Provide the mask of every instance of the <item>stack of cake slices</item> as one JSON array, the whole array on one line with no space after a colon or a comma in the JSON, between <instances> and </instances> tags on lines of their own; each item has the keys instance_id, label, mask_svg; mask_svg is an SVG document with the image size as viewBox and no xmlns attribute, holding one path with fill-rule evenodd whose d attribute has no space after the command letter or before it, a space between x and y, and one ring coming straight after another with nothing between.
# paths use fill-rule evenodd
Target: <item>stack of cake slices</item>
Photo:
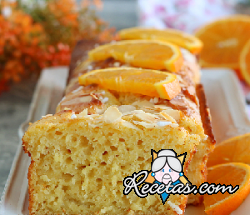
<instances>
[{"instance_id":1,"label":"stack of cake slices","mask_svg":"<svg viewBox=\"0 0 250 215\"><path fill-rule=\"evenodd\" d=\"M203 196L195 195L171 195L164 205L161 200L159 195L149 195L145 198L140 198L132 191L127 196L123 194L124 187L123 182L124 178L142 170L151 170L152 155L150 150L172 149L178 154L187 153L183 169L184 173L192 184L198 186L206 180L206 165L208 156L215 144L212 132L209 112L200 80L200 72L197 58L202 47L201 42L193 36L172 30L163 30L132 28L118 32L118 40L109 42L104 44L98 41L80 41L73 52L68 83L64 97L58 105L56 114L44 117L40 120L30 125L23 138L24 149L32 159L28 174L29 186L29 214L130 214L183 214L187 204L200 204Z\"/></svg>"}]
</instances>

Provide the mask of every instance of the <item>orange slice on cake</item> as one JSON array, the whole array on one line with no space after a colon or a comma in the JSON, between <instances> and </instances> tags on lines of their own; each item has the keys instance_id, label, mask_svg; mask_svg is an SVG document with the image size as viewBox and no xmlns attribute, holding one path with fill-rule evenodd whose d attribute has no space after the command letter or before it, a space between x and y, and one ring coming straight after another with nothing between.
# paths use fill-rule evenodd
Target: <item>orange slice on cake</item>
<instances>
[{"instance_id":1,"label":"orange slice on cake","mask_svg":"<svg viewBox=\"0 0 250 215\"><path fill-rule=\"evenodd\" d=\"M166 72L162 72L154 70L142 69L125 67L123 68L110 68L106 69L94 70L79 77L79 83L84 86L92 84L97 84L106 89L113 90L120 92L125 92L136 93L153 97L159 97L165 99L171 100L180 93L181 89L179 82L177 78L174 74Z\"/></svg>"},{"instance_id":2,"label":"orange slice on cake","mask_svg":"<svg viewBox=\"0 0 250 215\"><path fill-rule=\"evenodd\" d=\"M239 60L241 51L246 43L249 39L249 34L246 32L250 32L250 16L238 15L229 17L218 20L203 27L198 30L195 35L203 42L204 46L201 52L200 57L200 62L203 67L226 67L234 69L240 69Z\"/></svg>"},{"instance_id":3,"label":"orange slice on cake","mask_svg":"<svg viewBox=\"0 0 250 215\"><path fill-rule=\"evenodd\" d=\"M245 163L250 165L250 133L243 135L234 137L224 141L216 145L214 151L209 154L207 166L209 167L220 164L232 162L240 162Z\"/></svg>"},{"instance_id":4,"label":"orange slice on cake","mask_svg":"<svg viewBox=\"0 0 250 215\"><path fill-rule=\"evenodd\" d=\"M134 28L130 28L119 31L118 34L119 38L123 40L135 40L139 39L154 40L158 40L166 42L170 42L186 49L190 51L191 53L196 54L200 52L203 46L202 42L196 37L178 30L172 29L166 29L162 30L158 29L138 28L136 27Z\"/></svg>"},{"instance_id":5,"label":"orange slice on cake","mask_svg":"<svg viewBox=\"0 0 250 215\"><path fill-rule=\"evenodd\" d=\"M227 215L237 209L246 198L250 192L250 166L246 164L240 163L229 163L227 164L223 164L208 168L208 175L207 180L209 184L213 183L223 185L231 185L234 187L239 185L239 189L234 193L230 195L227 191L223 194L220 192L211 195L205 194L204 197L205 213L211 215Z\"/></svg>"},{"instance_id":6,"label":"orange slice on cake","mask_svg":"<svg viewBox=\"0 0 250 215\"><path fill-rule=\"evenodd\" d=\"M240 54L240 73L244 80L250 85L250 40L248 40L248 41L243 48Z\"/></svg>"},{"instance_id":7,"label":"orange slice on cake","mask_svg":"<svg viewBox=\"0 0 250 215\"><path fill-rule=\"evenodd\" d=\"M108 58L113 58L121 62L130 64L132 66L144 68L148 69L152 69L167 70L171 72L178 72L182 68L183 62L183 58L179 47L173 44L166 42L157 41L139 40L133 40L129 41L120 41L99 46L89 52L89 56L90 60L98 61L102 60L106 60Z\"/></svg>"}]
</instances>

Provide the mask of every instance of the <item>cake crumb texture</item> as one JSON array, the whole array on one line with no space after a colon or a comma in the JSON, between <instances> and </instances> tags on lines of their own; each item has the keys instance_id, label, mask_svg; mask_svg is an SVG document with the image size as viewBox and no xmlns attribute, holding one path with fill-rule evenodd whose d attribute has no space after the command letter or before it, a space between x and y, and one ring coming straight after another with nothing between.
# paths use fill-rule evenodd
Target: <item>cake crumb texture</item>
<instances>
[{"instance_id":1,"label":"cake crumb texture","mask_svg":"<svg viewBox=\"0 0 250 215\"><path fill-rule=\"evenodd\" d=\"M151 149L158 150L163 149L175 149L177 154L188 152L185 164L184 171L186 173L188 165L194 155L196 148L196 144L200 139L199 135L191 134L183 128L178 127L174 128L166 126L162 128L154 128L148 129L141 126L137 126L138 129L134 129L124 126L122 120L115 123L107 123L103 122L99 127L93 126L97 120L86 117L79 118L77 113L77 119L71 119L72 111L65 111L65 112L46 117L31 125L29 129L23 137L24 147L31 155L32 163L29 170L30 214L142 214L177 214L175 210L167 204L163 205L158 195L150 195L145 198L139 198L133 191L127 195L123 195L123 179L135 172L151 169ZM168 198L171 202L184 210L187 200L187 196L183 195L172 195Z\"/></svg>"}]
</instances>

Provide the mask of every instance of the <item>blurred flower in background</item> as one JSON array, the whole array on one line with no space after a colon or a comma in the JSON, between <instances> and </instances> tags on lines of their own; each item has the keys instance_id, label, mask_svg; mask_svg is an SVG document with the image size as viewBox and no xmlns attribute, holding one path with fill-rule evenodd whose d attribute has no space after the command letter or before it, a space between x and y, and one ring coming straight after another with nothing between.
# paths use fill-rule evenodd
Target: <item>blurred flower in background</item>
<instances>
[{"instance_id":1,"label":"blurred flower in background","mask_svg":"<svg viewBox=\"0 0 250 215\"><path fill-rule=\"evenodd\" d=\"M169 0L165 1L159 0L147 0L145 5L145 0L138 0L140 17L139 20L140 25L146 27L169 28L173 28L177 29L191 33L196 29L201 26L217 19L234 13L234 8L238 0Z\"/></svg>"},{"instance_id":2,"label":"blurred flower in background","mask_svg":"<svg viewBox=\"0 0 250 215\"><path fill-rule=\"evenodd\" d=\"M11 83L19 82L23 78L27 77L34 73L38 74L43 68L51 66L69 65L71 52L77 41L81 39L98 39L102 40L111 39L114 29L107 29L107 24L97 17L94 10L89 8L95 6L101 8L101 1L85 1L78 2L74 0L44 0L8 1L2 0L0 3L0 57L0 92L8 89Z\"/></svg>"}]
</instances>

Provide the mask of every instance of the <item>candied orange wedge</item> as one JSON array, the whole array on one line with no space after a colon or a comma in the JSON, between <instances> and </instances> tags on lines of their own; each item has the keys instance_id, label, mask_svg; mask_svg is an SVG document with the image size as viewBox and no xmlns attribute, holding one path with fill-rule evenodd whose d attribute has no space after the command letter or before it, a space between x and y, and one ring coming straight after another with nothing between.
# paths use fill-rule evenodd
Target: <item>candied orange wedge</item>
<instances>
[{"instance_id":1,"label":"candied orange wedge","mask_svg":"<svg viewBox=\"0 0 250 215\"><path fill-rule=\"evenodd\" d=\"M200 62L203 67L219 67L236 69L240 69L240 64L239 60L241 51L249 39L249 34L245 32L250 32L250 16L244 15L235 15L231 16L217 20L199 29L198 30L195 35L203 42L204 46L200 54Z\"/></svg>"},{"instance_id":2,"label":"candied orange wedge","mask_svg":"<svg viewBox=\"0 0 250 215\"><path fill-rule=\"evenodd\" d=\"M138 39L157 40L166 42L170 42L184 48L188 50L192 53L194 54L198 54L201 50L203 46L202 42L196 37L178 30L172 29L163 29L165 30L144 28L134 27L136 28L132 28L124 29L118 32L118 37L123 40L134 40Z\"/></svg>"},{"instance_id":3,"label":"candied orange wedge","mask_svg":"<svg viewBox=\"0 0 250 215\"><path fill-rule=\"evenodd\" d=\"M166 72L162 72L153 70L133 68L125 67L127 68L110 68L106 69L94 70L79 77L79 83L84 86L92 84L97 84L105 89L114 90L120 92L125 92L136 93L153 97L159 97L165 99L171 100L180 93L181 89L179 82L177 78L174 74Z\"/></svg>"},{"instance_id":4,"label":"candied orange wedge","mask_svg":"<svg viewBox=\"0 0 250 215\"><path fill-rule=\"evenodd\" d=\"M183 58L179 47L173 44L166 42L155 41L143 40L132 40L130 41L120 41L100 46L94 49L89 52L89 56L90 60L98 61L107 59L111 57L121 62L130 64L132 66L148 69L156 69L163 70L165 69L171 72L178 72L182 68L183 62Z\"/></svg>"},{"instance_id":5,"label":"candied orange wedge","mask_svg":"<svg viewBox=\"0 0 250 215\"><path fill-rule=\"evenodd\" d=\"M220 192L211 195L205 194L204 197L205 213L211 215L228 215L232 212L237 209L246 198L250 192L250 166L246 164L240 163L229 163L225 164L218 165L208 168L208 175L207 180L209 184L213 183L223 185L232 185L234 188L237 184L240 188L234 193L230 195L227 191L223 194Z\"/></svg>"},{"instance_id":6,"label":"candied orange wedge","mask_svg":"<svg viewBox=\"0 0 250 215\"><path fill-rule=\"evenodd\" d=\"M220 164L232 162L240 162L245 163L250 165L250 133L249 133L242 135L231 138L217 144L213 152L211 152L208 158L208 161L207 166L209 167Z\"/></svg>"}]
</instances>

